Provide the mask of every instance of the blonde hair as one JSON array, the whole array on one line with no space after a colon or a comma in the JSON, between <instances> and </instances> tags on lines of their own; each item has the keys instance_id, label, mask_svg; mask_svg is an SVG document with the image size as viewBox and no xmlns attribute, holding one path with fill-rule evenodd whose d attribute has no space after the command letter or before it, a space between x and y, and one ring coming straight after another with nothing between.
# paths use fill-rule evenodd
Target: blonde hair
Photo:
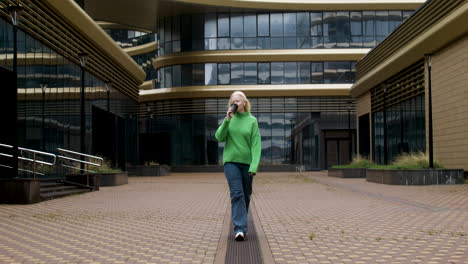
<instances>
[{"instance_id":1,"label":"blonde hair","mask_svg":"<svg viewBox=\"0 0 468 264\"><path fill-rule=\"evenodd\" d=\"M240 91L236 91L231 94L228 104L228 109L231 106L232 102L232 97L235 95L240 95L245 103L245 110L246 112L250 112L251 106L249 101L244 93Z\"/></svg>"}]
</instances>

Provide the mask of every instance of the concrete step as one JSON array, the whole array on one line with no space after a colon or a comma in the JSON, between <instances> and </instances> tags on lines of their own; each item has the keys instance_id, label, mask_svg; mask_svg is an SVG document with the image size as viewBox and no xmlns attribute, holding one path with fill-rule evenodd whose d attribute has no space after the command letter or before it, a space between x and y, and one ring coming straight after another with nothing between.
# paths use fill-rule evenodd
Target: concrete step
<instances>
[{"instance_id":1,"label":"concrete step","mask_svg":"<svg viewBox=\"0 0 468 264\"><path fill-rule=\"evenodd\" d=\"M42 193L40 194L41 198L43 201L48 200L59 198L72 195L80 194L92 191L88 189L81 189L75 188L77 189L65 190L67 191L52 192Z\"/></svg>"}]
</instances>

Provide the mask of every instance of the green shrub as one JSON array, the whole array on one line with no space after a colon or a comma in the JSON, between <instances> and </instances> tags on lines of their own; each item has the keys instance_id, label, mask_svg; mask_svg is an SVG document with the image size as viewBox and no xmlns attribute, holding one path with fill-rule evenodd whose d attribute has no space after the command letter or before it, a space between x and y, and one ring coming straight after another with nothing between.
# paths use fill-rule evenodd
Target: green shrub
<instances>
[{"instance_id":1,"label":"green shrub","mask_svg":"<svg viewBox=\"0 0 468 264\"><path fill-rule=\"evenodd\" d=\"M358 155L356 156L350 164L344 165L336 165L331 168L358 168L381 169L425 169L429 168L429 160L427 155L421 151L417 153L404 153L398 156L392 163L388 165L384 165L376 164L369 160ZM434 168L444 168L438 161L434 160Z\"/></svg>"},{"instance_id":2,"label":"green shrub","mask_svg":"<svg viewBox=\"0 0 468 264\"><path fill-rule=\"evenodd\" d=\"M104 159L101 165L101 166L91 166L90 165L89 170L96 172L94 173L114 173L123 172L119 169L116 169L112 168L111 163L109 160Z\"/></svg>"},{"instance_id":3,"label":"green shrub","mask_svg":"<svg viewBox=\"0 0 468 264\"><path fill-rule=\"evenodd\" d=\"M404 153L396 158L392 163L391 165L395 166L396 169L422 169L429 168L429 160L428 156L424 153L423 152L419 152L417 153ZM443 168L443 167L438 161L434 160L434 168Z\"/></svg>"}]
</instances>

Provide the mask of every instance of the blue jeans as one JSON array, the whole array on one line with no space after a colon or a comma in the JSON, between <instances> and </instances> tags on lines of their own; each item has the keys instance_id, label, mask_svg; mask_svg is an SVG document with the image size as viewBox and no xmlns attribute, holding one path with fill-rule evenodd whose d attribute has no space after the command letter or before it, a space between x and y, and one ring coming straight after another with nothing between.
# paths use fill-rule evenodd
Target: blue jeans
<instances>
[{"instance_id":1,"label":"blue jeans","mask_svg":"<svg viewBox=\"0 0 468 264\"><path fill-rule=\"evenodd\" d=\"M234 232L242 232L247 233L248 229L247 224L247 218L250 199L252 192L252 188L253 176L249 176L249 165L245 164L228 162L224 164L224 170L227 181L229 186L231 201L231 214L232 220L234 227Z\"/></svg>"}]
</instances>

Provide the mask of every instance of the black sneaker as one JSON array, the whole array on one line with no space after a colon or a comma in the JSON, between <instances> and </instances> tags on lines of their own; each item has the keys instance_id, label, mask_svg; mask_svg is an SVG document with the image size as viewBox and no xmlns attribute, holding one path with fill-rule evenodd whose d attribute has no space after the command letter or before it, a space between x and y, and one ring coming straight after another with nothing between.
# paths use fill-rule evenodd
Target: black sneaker
<instances>
[{"instance_id":1,"label":"black sneaker","mask_svg":"<svg viewBox=\"0 0 468 264\"><path fill-rule=\"evenodd\" d=\"M235 236L235 240L238 241L244 241L245 237L244 239L244 233L242 232L237 232Z\"/></svg>"}]
</instances>

